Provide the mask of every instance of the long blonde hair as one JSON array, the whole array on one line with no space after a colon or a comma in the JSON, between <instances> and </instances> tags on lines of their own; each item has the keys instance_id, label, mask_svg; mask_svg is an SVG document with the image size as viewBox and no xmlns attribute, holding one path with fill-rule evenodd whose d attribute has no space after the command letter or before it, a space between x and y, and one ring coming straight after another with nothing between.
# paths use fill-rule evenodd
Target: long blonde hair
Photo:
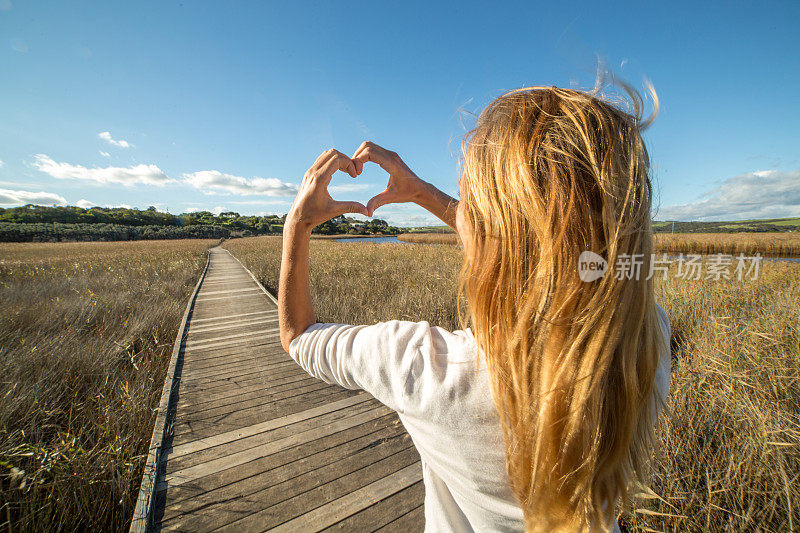
<instances>
[{"instance_id":1,"label":"long blonde hair","mask_svg":"<svg viewBox=\"0 0 800 533\"><path fill-rule=\"evenodd\" d=\"M651 392L663 340L648 272L652 250L650 161L640 133L652 120L641 119L642 101L638 93L623 83L635 109L630 114L593 92L551 87L528 87L498 97L480 115L463 148L462 196L464 221L472 235L459 280L459 293L466 296L471 324L491 377L493 398L501 418L507 450L507 471L513 492L521 504L529 532L609 528L617 502L628 495L633 483L644 481L644 467L654 442ZM582 251L592 251L606 259L610 270L601 278L587 283L579 277L578 258ZM613 266L626 255L643 259L639 279L618 279Z\"/></svg>"}]
</instances>

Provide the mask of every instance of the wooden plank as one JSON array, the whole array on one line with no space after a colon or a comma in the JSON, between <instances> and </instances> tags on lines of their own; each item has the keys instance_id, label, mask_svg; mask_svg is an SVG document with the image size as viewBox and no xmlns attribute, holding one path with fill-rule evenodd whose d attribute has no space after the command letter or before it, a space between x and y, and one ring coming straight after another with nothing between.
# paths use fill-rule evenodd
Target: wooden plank
<instances>
[{"instance_id":1,"label":"wooden plank","mask_svg":"<svg viewBox=\"0 0 800 533\"><path fill-rule=\"evenodd\" d=\"M258 398L261 395L265 394L264 387L260 385L243 390L238 389L217 395L213 398L207 398L205 395L194 398L194 402L188 402L178 403L177 408L177 413L179 416L186 413L201 412L211 409L232 405L240 404L242 402ZM298 376L283 380L285 382L274 386L269 389L269 393L286 391L295 388L300 389L308 385L321 383L311 376Z\"/></svg>"},{"instance_id":2,"label":"wooden plank","mask_svg":"<svg viewBox=\"0 0 800 533\"><path fill-rule=\"evenodd\" d=\"M272 310L265 313L260 313L252 315L245 314L245 316L233 317L228 317L224 315L216 319L216 321L208 320L203 323L192 323L189 329L201 331L205 329L209 329L215 327L226 326L231 324L261 321L278 320L278 314L277 310Z\"/></svg>"},{"instance_id":3,"label":"wooden plank","mask_svg":"<svg viewBox=\"0 0 800 533\"><path fill-rule=\"evenodd\" d=\"M266 316L262 318L248 321L236 321L223 324L210 325L205 327L197 326L190 328L190 335L195 335L199 333L205 333L210 331L214 331L240 327L245 327L258 324L273 323L277 323L277 315L275 316Z\"/></svg>"},{"instance_id":4,"label":"wooden plank","mask_svg":"<svg viewBox=\"0 0 800 533\"><path fill-rule=\"evenodd\" d=\"M256 287L238 288L234 289L230 288L227 288L223 290L205 291L201 291L200 295L204 297L212 295L226 294L239 293L250 291L260 291L260 288Z\"/></svg>"},{"instance_id":5,"label":"wooden plank","mask_svg":"<svg viewBox=\"0 0 800 533\"><path fill-rule=\"evenodd\" d=\"M225 302L217 303L196 309L193 315L192 321L211 319L218 320L222 318L231 317L235 315L243 315L256 312L264 309L269 303L262 299L252 299L254 300L236 302L236 306L231 302L225 305ZM269 312L275 312L274 309Z\"/></svg>"},{"instance_id":6,"label":"wooden plank","mask_svg":"<svg viewBox=\"0 0 800 533\"><path fill-rule=\"evenodd\" d=\"M207 438L176 446L170 451L170 457L174 458L201 451L205 449L240 440L276 429L285 426L294 424L366 402L373 399L370 395L359 394L341 400L270 420L266 422L229 432L223 433Z\"/></svg>"},{"instance_id":7,"label":"wooden plank","mask_svg":"<svg viewBox=\"0 0 800 533\"><path fill-rule=\"evenodd\" d=\"M286 500L313 489L323 483L335 482L343 476L355 472L362 471L372 466L380 468L387 457L398 457L397 462L414 460L413 445L402 440L399 436L395 437L379 442L374 446L363 447L350 456L341 456L338 460L328 464L320 465L312 471L306 471L302 477L285 477L276 484L251 493L240 495L233 501L221 504L211 504L203 510L213 513L212 521L203 520L203 527L223 526L246 516L251 516L262 509L266 503L286 508L292 504ZM193 529L190 522L178 515L175 525L183 529ZM196 505L196 501L186 500L182 504ZM256 522L261 517L249 519Z\"/></svg>"},{"instance_id":8,"label":"wooden plank","mask_svg":"<svg viewBox=\"0 0 800 533\"><path fill-rule=\"evenodd\" d=\"M232 334L214 337L208 339L198 340L186 340L186 348L199 349L203 348L210 344L217 343L224 340L228 340L257 335L265 335L268 333L274 336L279 334L279 328L268 328L270 329L258 330L250 332Z\"/></svg>"},{"instance_id":9,"label":"wooden plank","mask_svg":"<svg viewBox=\"0 0 800 533\"><path fill-rule=\"evenodd\" d=\"M276 533L289 532L301 530L318 530L331 525L353 513L381 500L397 492L399 488L407 487L422 480L422 472L420 463L416 462L394 473L346 495L283 524L273 529Z\"/></svg>"},{"instance_id":10,"label":"wooden plank","mask_svg":"<svg viewBox=\"0 0 800 533\"><path fill-rule=\"evenodd\" d=\"M169 473L165 475L164 486L173 486L185 484L204 476L251 461L265 455L271 454L288 447L319 438L334 432L343 430L363 422L379 417L391 411L388 407L380 406L363 413L340 420L323 428L316 428L295 434L280 440L274 441L195 466Z\"/></svg>"},{"instance_id":11,"label":"wooden plank","mask_svg":"<svg viewBox=\"0 0 800 533\"><path fill-rule=\"evenodd\" d=\"M407 515L415 509L421 509L420 503L424 500L425 489L423 481L420 480L405 488L346 518L323 530L328 533L339 532L364 531L374 531L379 530L390 523L395 523L395 531L400 531L401 523L396 523L396 519ZM404 531L421 531L424 527L424 515L421 522L417 517L414 523L409 523L409 517L402 522Z\"/></svg>"},{"instance_id":12,"label":"wooden plank","mask_svg":"<svg viewBox=\"0 0 800 533\"><path fill-rule=\"evenodd\" d=\"M189 343L209 342L218 337L236 333L241 335L269 331L279 332L279 324L277 320L273 318L272 320L246 325L239 325L235 328L227 327L220 328L219 330L214 330L194 332L190 331L187 339Z\"/></svg>"},{"instance_id":13,"label":"wooden plank","mask_svg":"<svg viewBox=\"0 0 800 533\"><path fill-rule=\"evenodd\" d=\"M252 372L245 375L214 381L185 382L180 395L190 397L194 394L216 393L225 390L233 390L237 388L247 387L257 383L261 383L265 385L272 379L279 379L290 376L300 376L305 373L302 369L296 368L289 368L284 371L272 373L265 371Z\"/></svg>"},{"instance_id":14,"label":"wooden plank","mask_svg":"<svg viewBox=\"0 0 800 533\"><path fill-rule=\"evenodd\" d=\"M413 444L400 427L373 422L371 429L363 425L296 447L287 449L249 464L247 470L241 467L224 471L218 476L208 476L197 483L174 488L178 496L165 510L165 518L172 519L182 517L181 525L199 524L208 529L224 525L254 511L252 501L257 499L262 507L282 502L305 489L310 489L323 480L332 480L369 464L377 459L374 455L365 463L363 454L394 439L401 449L407 449ZM231 503L241 501L245 497L252 503L243 509L232 508ZM196 515L199 508L204 511L202 516ZM322 475L315 473L324 468Z\"/></svg>"},{"instance_id":15,"label":"wooden plank","mask_svg":"<svg viewBox=\"0 0 800 533\"><path fill-rule=\"evenodd\" d=\"M216 277L214 278L209 277L204 284L205 287L207 283L212 285L217 284L221 284L225 283L229 284L234 283L242 283L246 282L249 283L253 280L246 273L243 272L239 273L234 273L227 276Z\"/></svg>"},{"instance_id":16,"label":"wooden plank","mask_svg":"<svg viewBox=\"0 0 800 533\"><path fill-rule=\"evenodd\" d=\"M235 361L229 361L225 363L219 362L216 364L209 363L199 368L188 368L181 376L182 380L186 382L208 378L212 379L235 375L240 375L244 372L254 369L266 371L278 371L287 368L292 368L292 365L297 366L293 361L281 361L273 359L248 357Z\"/></svg>"},{"instance_id":17,"label":"wooden plank","mask_svg":"<svg viewBox=\"0 0 800 533\"><path fill-rule=\"evenodd\" d=\"M221 296L216 296L200 298L197 301L204 302L224 300L228 301L232 299L255 298L261 297L263 295L259 293L252 294L246 293L244 294L237 294Z\"/></svg>"},{"instance_id":18,"label":"wooden plank","mask_svg":"<svg viewBox=\"0 0 800 533\"><path fill-rule=\"evenodd\" d=\"M196 378L192 377L190 373L185 377L181 376L181 381L185 386L185 390L190 393L192 389L199 388L207 390L215 386L222 386L228 383L238 382L260 376L266 379L282 377L289 375L300 375L305 373L301 368L288 362L281 362L279 368L272 368L260 365L246 369L242 369L229 373L207 373Z\"/></svg>"},{"instance_id":19,"label":"wooden plank","mask_svg":"<svg viewBox=\"0 0 800 533\"><path fill-rule=\"evenodd\" d=\"M170 502L194 498L200 494L224 489L224 487L233 487L237 490L265 472L273 472L295 461L301 462L322 460L319 457L344 457L351 454L341 451L349 449L352 442L363 442L356 449L366 446L373 446L374 443L397 434L409 439L398 419L396 413L391 413L352 428L289 448L240 466L228 469L199 479L192 483L169 488ZM333 461L325 459L322 464L327 464ZM293 477L289 476L282 479Z\"/></svg>"},{"instance_id":20,"label":"wooden plank","mask_svg":"<svg viewBox=\"0 0 800 533\"><path fill-rule=\"evenodd\" d=\"M241 335L237 335L238 339L222 340L224 337L214 342L199 342L192 346L187 347L196 352L202 352L211 349L221 347L229 347L233 345L242 344L258 340L275 339L279 339L279 332L276 327L276 330L265 333L247 334L247 336Z\"/></svg>"},{"instance_id":21,"label":"wooden plank","mask_svg":"<svg viewBox=\"0 0 800 533\"><path fill-rule=\"evenodd\" d=\"M199 394L191 395L180 400L177 406L178 412L182 409L195 408L201 410L211 405L223 405L228 401L239 396L245 397L250 394L263 392L264 386L261 382L247 386L239 386L225 389L212 393ZM272 386L278 387L291 386L295 383L300 384L318 380L304 373L302 374L289 376L275 381Z\"/></svg>"},{"instance_id":22,"label":"wooden plank","mask_svg":"<svg viewBox=\"0 0 800 533\"><path fill-rule=\"evenodd\" d=\"M425 524L424 505L420 504L419 506L375 531L377 533L405 533L423 530ZM420 501L424 501L421 497Z\"/></svg>"},{"instance_id":23,"label":"wooden plank","mask_svg":"<svg viewBox=\"0 0 800 533\"><path fill-rule=\"evenodd\" d=\"M183 413L182 419L194 423L206 420L214 420L218 421L227 418L234 413L239 414L247 410L264 408L286 400L328 389L330 385L317 381L306 384L302 387L292 387L277 391L264 392L262 396L225 405L221 405L202 410L193 410Z\"/></svg>"},{"instance_id":24,"label":"wooden plank","mask_svg":"<svg viewBox=\"0 0 800 533\"><path fill-rule=\"evenodd\" d=\"M257 356L259 357L247 356L237 356L234 360L226 361L225 358L220 358L204 361L186 370L185 376L188 380L192 378L200 378L204 376L214 377L220 375L227 370L245 371L256 367L266 370L272 370L276 371L291 367L294 362L282 360L264 355Z\"/></svg>"},{"instance_id":25,"label":"wooden plank","mask_svg":"<svg viewBox=\"0 0 800 533\"><path fill-rule=\"evenodd\" d=\"M229 346L229 348L221 347L209 350L204 350L202 354L193 352L190 363L208 361L219 358L243 354L247 352L274 359L292 360L289 355L282 351L279 338L255 342L250 344Z\"/></svg>"},{"instance_id":26,"label":"wooden plank","mask_svg":"<svg viewBox=\"0 0 800 533\"><path fill-rule=\"evenodd\" d=\"M253 409L231 413L215 419L208 419L190 420L185 418L175 423L174 432L175 438L190 439L205 438L219 433L238 429L317 406L348 397L353 393L343 389L327 396L317 391L286 399Z\"/></svg>"},{"instance_id":27,"label":"wooden plank","mask_svg":"<svg viewBox=\"0 0 800 533\"><path fill-rule=\"evenodd\" d=\"M230 319L239 318L246 316L260 315L276 313L278 311L270 309L271 310L256 311L252 312L235 314L224 316L204 318L192 318L192 324L204 323L217 320L226 320Z\"/></svg>"},{"instance_id":28,"label":"wooden plank","mask_svg":"<svg viewBox=\"0 0 800 533\"><path fill-rule=\"evenodd\" d=\"M244 362L260 363L266 365L271 365L290 362L282 358L279 358L271 354L246 349L241 351L233 351L226 357L222 357L210 358L206 360L192 361L187 370L193 373L199 373L200 371L209 370L227 364L233 365Z\"/></svg>"},{"instance_id":29,"label":"wooden plank","mask_svg":"<svg viewBox=\"0 0 800 533\"><path fill-rule=\"evenodd\" d=\"M380 404L374 400L367 401L317 416L281 426L259 433L178 456L169 458L170 467L175 470L179 470L221 457L249 449L299 433L328 425L380 407ZM354 425L353 427L360 427L363 423Z\"/></svg>"},{"instance_id":30,"label":"wooden plank","mask_svg":"<svg viewBox=\"0 0 800 533\"><path fill-rule=\"evenodd\" d=\"M279 323L276 317L271 317L267 320L255 321L250 323L228 324L204 330L190 331L188 339L191 341L202 341L211 339L216 336L225 335L236 332L247 332L272 329L277 330Z\"/></svg>"},{"instance_id":31,"label":"wooden plank","mask_svg":"<svg viewBox=\"0 0 800 533\"><path fill-rule=\"evenodd\" d=\"M421 466L418 461L416 451L413 446L403 451L382 459L377 462L316 487L280 504L263 509L220 528L221 531L239 531L243 532L268 530L278 532L318 531L335 523L418 481L422 478ZM289 521L282 521L287 516L293 516Z\"/></svg>"},{"instance_id":32,"label":"wooden plank","mask_svg":"<svg viewBox=\"0 0 800 533\"><path fill-rule=\"evenodd\" d=\"M237 382L228 387L212 391L196 391L192 394L183 395L178 401L178 408L190 407L205 408L205 404L213 404L216 402L223 402L232 397L242 394L248 394L255 391L264 391L264 383L259 380L254 381L250 380L248 383ZM270 381L270 386L281 387L295 383L299 384L310 381L319 381L315 378L310 376L304 372L282 376Z\"/></svg>"}]
</instances>

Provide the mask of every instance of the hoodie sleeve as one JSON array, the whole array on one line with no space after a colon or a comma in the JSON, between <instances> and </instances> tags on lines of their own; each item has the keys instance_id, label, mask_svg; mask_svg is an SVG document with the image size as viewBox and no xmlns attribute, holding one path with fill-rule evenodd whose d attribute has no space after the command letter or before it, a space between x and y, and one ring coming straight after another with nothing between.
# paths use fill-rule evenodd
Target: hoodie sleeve
<instances>
[{"instance_id":1,"label":"hoodie sleeve","mask_svg":"<svg viewBox=\"0 0 800 533\"><path fill-rule=\"evenodd\" d=\"M310 375L330 384L336 384L349 389L361 389L368 392L381 402L401 414L422 415L449 388L461 386L458 362L467 362L476 358L469 330L451 332L423 321L418 322L394 320L370 325L352 325L329 323L314 323L290 343L289 356Z\"/></svg>"}]
</instances>

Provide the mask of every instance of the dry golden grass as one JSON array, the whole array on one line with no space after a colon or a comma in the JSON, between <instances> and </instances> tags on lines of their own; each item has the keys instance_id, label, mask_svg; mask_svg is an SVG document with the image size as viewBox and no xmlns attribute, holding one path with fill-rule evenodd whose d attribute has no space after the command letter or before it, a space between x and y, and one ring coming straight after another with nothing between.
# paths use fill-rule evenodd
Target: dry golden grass
<instances>
[{"instance_id":1,"label":"dry golden grass","mask_svg":"<svg viewBox=\"0 0 800 533\"><path fill-rule=\"evenodd\" d=\"M398 240L405 242L423 244L459 244L459 239L457 233L403 233L398 235Z\"/></svg>"},{"instance_id":2,"label":"dry golden grass","mask_svg":"<svg viewBox=\"0 0 800 533\"><path fill-rule=\"evenodd\" d=\"M764 256L783 257L793 257L800 256L800 233L786 233L754 233L656 234L654 243L655 251L660 253L729 254L735 255L741 253L748 255L759 253ZM437 244L458 244L458 236L454 233L412 233L399 235L398 239L405 242Z\"/></svg>"},{"instance_id":3,"label":"dry golden grass","mask_svg":"<svg viewBox=\"0 0 800 533\"><path fill-rule=\"evenodd\" d=\"M676 253L714 254L721 253L735 255L741 253L748 255L759 253L764 256L783 257L793 257L800 256L800 233L796 232L766 233L743 233L734 233L672 234L663 233L655 235L655 247L657 252Z\"/></svg>"},{"instance_id":4,"label":"dry golden grass","mask_svg":"<svg viewBox=\"0 0 800 533\"><path fill-rule=\"evenodd\" d=\"M630 529L640 531L787 531L800 528L800 307L800 264L781 262L763 262L757 280L686 280L675 277L674 265L667 280L657 282L657 300L668 313L672 326L673 367L668 404L669 413L658 422L662 448L655 458L652 488L659 498L637 500L637 512L624 514L620 520ZM452 246L411 246L399 244L342 243L319 241L311 243L311 292L319 322L365 323L393 319L424 320L453 330L459 327L456 314L456 279L461 259L460 248ZM225 246L241 259L270 290L276 291L281 249L281 237L261 237L225 242Z\"/></svg>"},{"instance_id":5,"label":"dry golden grass","mask_svg":"<svg viewBox=\"0 0 800 533\"><path fill-rule=\"evenodd\" d=\"M312 240L310 244L310 272L311 292L317 318L320 322L370 323L397 318L412 320L422 316L434 323L451 325L458 321L454 304L456 296L456 280L459 264L460 251L456 247L425 246L415 247L394 243L373 244L362 242L353 243ZM240 259L267 288L277 294L282 237L259 237L225 241L224 246Z\"/></svg>"},{"instance_id":6,"label":"dry golden grass","mask_svg":"<svg viewBox=\"0 0 800 533\"><path fill-rule=\"evenodd\" d=\"M182 240L109 243L0 244L0 421L0 529L18 531L123 531L129 527L169 357L183 310L205 263L205 250L217 241Z\"/></svg>"}]
</instances>

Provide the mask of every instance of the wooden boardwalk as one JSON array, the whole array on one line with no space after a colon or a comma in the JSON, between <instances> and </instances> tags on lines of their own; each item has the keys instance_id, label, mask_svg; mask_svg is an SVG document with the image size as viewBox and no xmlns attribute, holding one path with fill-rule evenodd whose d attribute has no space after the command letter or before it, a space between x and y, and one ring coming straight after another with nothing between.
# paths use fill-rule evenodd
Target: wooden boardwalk
<instances>
[{"instance_id":1,"label":"wooden boardwalk","mask_svg":"<svg viewBox=\"0 0 800 533\"><path fill-rule=\"evenodd\" d=\"M329 385L306 374L280 346L276 302L227 251L216 247L210 251L210 261L188 320L188 328L177 358L169 421L160 454L147 529L190 531L226 530L231 531L420 531L424 528L423 503L424 493L419 456L396 414L366 393Z\"/></svg>"}]
</instances>

